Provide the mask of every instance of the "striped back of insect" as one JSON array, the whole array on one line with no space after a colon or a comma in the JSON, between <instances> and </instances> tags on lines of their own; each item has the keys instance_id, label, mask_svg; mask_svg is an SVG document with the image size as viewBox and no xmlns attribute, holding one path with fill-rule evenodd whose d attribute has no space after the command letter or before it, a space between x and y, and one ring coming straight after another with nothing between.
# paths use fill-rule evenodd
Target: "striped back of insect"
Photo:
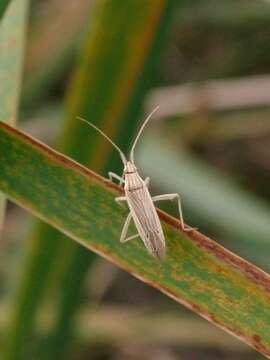
<instances>
[{"instance_id":1,"label":"striped back of insect","mask_svg":"<svg viewBox=\"0 0 270 360\"><path fill-rule=\"evenodd\" d=\"M138 174L134 161L134 151L139 138L148 122L153 114L158 108L157 106L148 116L142 125L132 145L129 158L131 160L128 160L122 151L105 133L92 123L80 117L77 118L86 123L98 132L118 151L124 166L124 180L116 174L109 172L110 180L112 175L120 181L120 183L125 183L124 187L126 196L124 198L127 202L133 219L139 234L143 241L148 251L159 260L164 260L166 251L164 235L158 215L149 192L147 184ZM124 239L127 230L125 222L122 233ZM129 225L130 218L130 214L127 219ZM123 200L123 196L117 200ZM122 234L120 240L122 239Z\"/></svg>"},{"instance_id":2,"label":"striped back of insect","mask_svg":"<svg viewBox=\"0 0 270 360\"><path fill-rule=\"evenodd\" d=\"M125 168L125 192L128 205L138 232L150 254L162 261L165 257L165 241L163 232L159 218L147 186L136 170L134 164L127 162L127 166Z\"/></svg>"}]
</instances>

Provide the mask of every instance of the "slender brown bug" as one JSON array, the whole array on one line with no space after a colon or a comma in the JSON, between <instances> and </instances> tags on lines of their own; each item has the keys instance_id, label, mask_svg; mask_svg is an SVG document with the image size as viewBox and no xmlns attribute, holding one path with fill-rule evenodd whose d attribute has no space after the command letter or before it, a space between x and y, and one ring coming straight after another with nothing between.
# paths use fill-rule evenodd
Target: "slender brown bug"
<instances>
[{"instance_id":1,"label":"slender brown bug","mask_svg":"<svg viewBox=\"0 0 270 360\"><path fill-rule=\"evenodd\" d=\"M140 236L149 253L160 260L164 260L166 255L166 245L163 230L155 207L153 202L164 200L170 200L177 199L180 219L184 231L190 231L190 228L186 228L184 224L179 193L175 193L155 196L151 197L148 187L149 187L150 178L148 176L144 181L140 176L135 165L134 156L134 150L140 136L151 117L158 108L157 106L148 116L142 125L135 139L131 148L130 155L128 160L121 150L109 137L93 124L80 117L78 119L82 120L95 129L111 143L119 153L124 166L123 176L121 177L112 172L109 172L109 179L111 180L116 179L120 181L120 185L124 184L125 196L116 197L116 202L126 201L130 211L124 224L120 238L120 242L124 243ZM128 237L126 237L128 228L132 218L139 233Z\"/></svg>"}]
</instances>

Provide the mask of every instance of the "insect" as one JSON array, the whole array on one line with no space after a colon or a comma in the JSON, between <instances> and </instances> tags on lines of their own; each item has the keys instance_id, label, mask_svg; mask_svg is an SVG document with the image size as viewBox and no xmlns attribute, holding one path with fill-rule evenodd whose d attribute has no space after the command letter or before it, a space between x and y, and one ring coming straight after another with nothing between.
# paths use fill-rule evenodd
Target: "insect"
<instances>
[{"instance_id":1,"label":"insect","mask_svg":"<svg viewBox=\"0 0 270 360\"><path fill-rule=\"evenodd\" d=\"M121 150L104 132L88 121L80 117L77 118L85 122L96 130L110 142L119 153L124 166L122 177L112 172L109 172L109 179L113 182L113 179L119 180L120 185L124 184L125 196L121 196L114 198L118 202L127 202L130 211L125 221L120 238L120 243L125 243L140 236L149 253L159 260L164 260L166 256L166 245L163 230L154 203L158 201L176 199L178 203L179 216L182 224L183 231L190 231L191 229L185 227L183 219L180 196L176 193L160 195L151 197L149 189L150 178L142 179L137 170L134 158L134 151L139 138L148 122L159 107L156 107L148 116L142 125L132 145L128 160ZM127 237L128 229L132 218L134 222L138 233L134 235Z\"/></svg>"}]
</instances>

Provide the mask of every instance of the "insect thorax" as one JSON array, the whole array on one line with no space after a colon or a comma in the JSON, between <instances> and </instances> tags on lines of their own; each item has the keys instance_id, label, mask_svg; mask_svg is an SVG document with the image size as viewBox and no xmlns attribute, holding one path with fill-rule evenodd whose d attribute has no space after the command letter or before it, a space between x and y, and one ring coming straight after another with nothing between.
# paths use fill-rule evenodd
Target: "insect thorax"
<instances>
[{"instance_id":1,"label":"insect thorax","mask_svg":"<svg viewBox=\"0 0 270 360\"><path fill-rule=\"evenodd\" d=\"M124 170L125 182L125 190L130 191L134 191L140 189L144 186L144 183L137 171L136 167L132 162L128 161L126 165Z\"/></svg>"},{"instance_id":2,"label":"insect thorax","mask_svg":"<svg viewBox=\"0 0 270 360\"><path fill-rule=\"evenodd\" d=\"M124 168L124 173L127 174L131 174L137 172L137 168L136 168L135 164L130 161L127 161Z\"/></svg>"}]
</instances>

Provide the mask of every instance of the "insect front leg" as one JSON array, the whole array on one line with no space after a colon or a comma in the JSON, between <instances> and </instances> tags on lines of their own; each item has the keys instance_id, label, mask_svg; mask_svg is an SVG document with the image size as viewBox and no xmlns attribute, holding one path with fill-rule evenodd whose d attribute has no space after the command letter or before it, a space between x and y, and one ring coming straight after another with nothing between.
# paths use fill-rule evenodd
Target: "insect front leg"
<instances>
[{"instance_id":1,"label":"insect front leg","mask_svg":"<svg viewBox=\"0 0 270 360\"><path fill-rule=\"evenodd\" d=\"M122 231L120 239L121 244L122 243L124 243L139 236L139 234L133 235L129 237L126 238L127 233L128 229L132 216L132 215L133 214L129 213L125 221Z\"/></svg>"},{"instance_id":2,"label":"insect front leg","mask_svg":"<svg viewBox=\"0 0 270 360\"><path fill-rule=\"evenodd\" d=\"M118 175L112 172L109 172L108 174L110 181L114 182L113 181L113 179L115 179L119 180L119 185L121 186L124 182L124 181L123 177L121 177Z\"/></svg>"},{"instance_id":3,"label":"insect front leg","mask_svg":"<svg viewBox=\"0 0 270 360\"><path fill-rule=\"evenodd\" d=\"M157 201L168 200L172 200L177 199L178 206L179 212L180 222L181 220L183 230L186 231L191 231L194 229L185 226L183 218L181 203L180 196L178 193L174 193L172 194L168 194L160 195L152 197L152 199L154 202Z\"/></svg>"}]
</instances>

